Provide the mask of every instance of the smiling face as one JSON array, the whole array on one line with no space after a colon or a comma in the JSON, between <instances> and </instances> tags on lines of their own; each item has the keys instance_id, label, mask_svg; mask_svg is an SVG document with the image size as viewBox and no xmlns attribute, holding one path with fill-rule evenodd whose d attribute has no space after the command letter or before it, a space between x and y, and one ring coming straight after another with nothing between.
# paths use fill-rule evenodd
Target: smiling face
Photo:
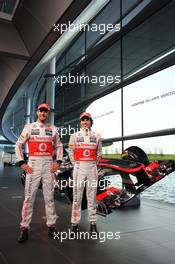
<instances>
[{"instance_id":1,"label":"smiling face","mask_svg":"<svg viewBox=\"0 0 175 264\"><path fill-rule=\"evenodd\" d=\"M91 119L90 118L85 116L86 117L84 117L80 120L80 124L83 129L89 129L91 126Z\"/></svg>"},{"instance_id":2,"label":"smiling face","mask_svg":"<svg viewBox=\"0 0 175 264\"><path fill-rule=\"evenodd\" d=\"M39 121L43 123L45 123L47 120L49 113L49 112L46 108L42 108L38 110L37 111L37 116Z\"/></svg>"}]
</instances>

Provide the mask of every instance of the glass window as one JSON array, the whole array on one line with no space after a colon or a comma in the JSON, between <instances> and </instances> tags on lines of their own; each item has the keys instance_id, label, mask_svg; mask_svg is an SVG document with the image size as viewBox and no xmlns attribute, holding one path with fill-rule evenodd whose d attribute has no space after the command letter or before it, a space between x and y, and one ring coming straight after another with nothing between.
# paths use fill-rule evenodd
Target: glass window
<instances>
[{"instance_id":1,"label":"glass window","mask_svg":"<svg viewBox=\"0 0 175 264\"><path fill-rule=\"evenodd\" d=\"M120 26L119 28L116 24L120 23L120 0L111 0L110 2L104 9L91 23L92 28L95 29L95 26L92 25L97 25L98 30L96 32L95 30L87 31L87 48L91 47L95 43L101 39L109 32L109 33L113 33L119 31ZM138 4L139 4L140 0L131 0L133 1L126 0L122 0L122 13L123 17L130 11ZM106 26L110 24L115 25L117 26L115 27L113 32L110 27L109 27L108 31Z\"/></svg>"},{"instance_id":2,"label":"glass window","mask_svg":"<svg viewBox=\"0 0 175 264\"><path fill-rule=\"evenodd\" d=\"M122 145L121 140L120 142L104 143L103 144L102 153L103 157L112 158L120 159L121 157L122 149Z\"/></svg>"},{"instance_id":3,"label":"glass window","mask_svg":"<svg viewBox=\"0 0 175 264\"><path fill-rule=\"evenodd\" d=\"M0 12L3 12L8 14L12 14L14 8L16 4L17 0L3 0L3 1L1 0L0 3Z\"/></svg>"},{"instance_id":4,"label":"glass window","mask_svg":"<svg viewBox=\"0 0 175 264\"><path fill-rule=\"evenodd\" d=\"M66 65L68 65L77 59L85 54L85 34L84 31L70 48L66 54Z\"/></svg>"},{"instance_id":5,"label":"glass window","mask_svg":"<svg viewBox=\"0 0 175 264\"><path fill-rule=\"evenodd\" d=\"M99 99L93 102L86 110L86 111L91 113L93 117L94 121L93 129L99 133L104 139L107 138L120 137L121 135L121 92L122 91L118 90L117 91Z\"/></svg>"},{"instance_id":6,"label":"glass window","mask_svg":"<svg viewBox=\"0 0 175 264\"><path fill-rule=\"evenodd\" d=\"M175 76L174 74L175 66L171 66L173 67L168 68L134 83L125 87L124 88L124 135L136 134L159 130L163 129L174 128L175 126L175 121L173 112L175 100L175 90L173 84L175 81Z\"/></svg>"},{"instance_id":7,"label":"glass window","mask_svg":"<svg viewBox=\"0 0 175 264\"><path fill-rule=\"evenodd\" d=\"M168 51L174 49L175 45L175 36L174 32L175 24L174 16L175 12L175 6L172 0L171 3L163 8L158 12L149 18L141 24L124 36L123 41L123 53L124 76L128 76L141 68L162 55Z\"/></svg>"},{"instance_id":8,"label":"glass window","mask_svg":"<svg viewBox=\"0 0 175 264\"><path fill-rule=\"evenodd\" d=\"M98 16L92 21L91 26L92 30L87 31L87 42L86 44L88 49L94 42L95 42L99 39L102 38L107 31L106 30L106 25L109 24L113 24L118 21L120 20L120 0L112 0ZM95 25L97 25L98 30L94 30L96 29ZM115 13L114 11L115 9Z\"/></svg>"},{"instance_id":9,"label":"glass window","mask_svg":"<svg viewBox=\"0 0 175 264\"><path fill-rule=\"evenodd\" d=\"M93 83L87 83L86 86L86 96L88 97L92 97L106 90L110 86L116 86L120 81L121 72L120 57L121 59L120 50L120 43L118 42L104 52L89 64L87 65L86 70L86 75L94 79ZM97 83L95 83L96 80L92 77L94 76L98 77L97 78Z\"/></svg>"},{"instance_id":10,"label":"glass window","mask_svg":"<svg viewBox=\"0 0 175 264\"><path fill-rule=\"evenodd\" d=\"M134 145L139 147L142 148L149 157L149 159L153 160L160 159L168 159L175 160L175 135L170 135L166 136L155 137L140 139L130 140L124 141L124 147L125 149L129 147Z\"/></svg>"}]
</instances>

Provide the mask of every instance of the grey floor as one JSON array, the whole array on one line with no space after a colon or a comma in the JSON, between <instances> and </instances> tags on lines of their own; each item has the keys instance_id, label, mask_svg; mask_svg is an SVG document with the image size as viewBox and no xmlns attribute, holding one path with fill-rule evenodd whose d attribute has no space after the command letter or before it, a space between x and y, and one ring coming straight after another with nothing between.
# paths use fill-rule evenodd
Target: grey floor
<instances>
[{"instance_id":1,"label":"grey floor","mask_svg":"<svg viewBox=\"0 0 175 264\"><path fill-rule=\"evenodd\" d=\"M1 170L0 175L0 264L18 264L22 263L29 264L42 263L61 264L98 263L143 264L158 264L175 264L175 205L173 205L142 199L140 208L127 208L115 211L106 218L98 216L98 227L101 238L97 240L93 239L89 240L87 239L71 240L67 239L63 242L57 239L50 239L47 235L47 229L45 226L45 216L43 203L42 192L38 191L30 234L30 240L25 244L18 244L17 239L19 231L19 225L23 195L23 188L20 182L19 176L20 172L18 168L12 167L7 167ZM59 215L57 226L59 232L68 232L69 226L71 207L63 197L56 197L56 206L58 217ZM80 227L81 231L88 231L89 227L86 220L87 212L83 212L82 221ZM120 239L110 239L116 232L120 232ZM106 240L107 232L109 237Z\"/></svg>"}]
</instances>

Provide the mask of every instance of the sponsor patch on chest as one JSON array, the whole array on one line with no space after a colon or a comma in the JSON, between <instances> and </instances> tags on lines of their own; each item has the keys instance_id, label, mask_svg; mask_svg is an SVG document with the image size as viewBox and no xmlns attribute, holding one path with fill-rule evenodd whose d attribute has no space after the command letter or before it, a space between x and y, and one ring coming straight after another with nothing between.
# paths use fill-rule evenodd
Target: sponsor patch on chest
<instances>
[{"instance_id":1,"label":"sponsor patch on chest","mask_svg":"<svg viewBox=\"0 0 175 264\"><path fill-rule=\"evenodd\" d=\"M84 142L84 137L77 137L76 141L78 142L76 143Z\"/></svg>"},{"instance_id":2,"label":"sponsor patch on chest","mask_svg":"<svg viewBox=\"0 0 175 264\"><path fill-rule=\"evenodd\" d=\"M32 129L31 131L31 135L40 135L40 133L39 129Z\"/></svg>"},{"instance_id":3,"label":"sponsor patch on chest","mask_svg":"<svg viewBox=\"0 0 175 264\"><path fill-rule=\"evenodd\" d=\"M96 137L90 137L89 139L90 143L96 143L97 141Z\"/></svg>"}]
</instances>

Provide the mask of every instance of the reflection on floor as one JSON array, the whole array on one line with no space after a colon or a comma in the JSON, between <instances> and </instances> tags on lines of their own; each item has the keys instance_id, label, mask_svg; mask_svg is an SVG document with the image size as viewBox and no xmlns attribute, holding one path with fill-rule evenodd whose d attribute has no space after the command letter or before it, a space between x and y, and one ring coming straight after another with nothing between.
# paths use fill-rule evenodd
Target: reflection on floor
<instances>
[{"instance_id":1,"label":"reflection on floor","mask_svg":"<svg viewBox=\"0 0 175 264\"><path fill-rule=\"evenodd\" d=\"M105 218L99 216L98 221L98 228L101 233L99 240L91 239L92 240L85 239L73 240L65 239L63 243L59 239L54 240L47 237L47 229L45 226L44 207L43 203L42 192L38 191L30 234L29 241L25 244L18 244L17 239L19 231L19 225L23 195L23 188L20 182L20 170L15 167L7 167L0 172L0 264L16 264L24 263L61 264L98 263L145 264L143 263L156 264L175 263L175 256L174 252L175 248L175 206L173 205L146 200L142 200L140 208L126 208L122 210L117 210ZM56 208L58 216L57 228L59 232L68 232L70 221L71 205L62 197L56 198ZM84 211L80 227L81 231L88 231L89 227L86 218L88 213ZM120 232L120 239L110 239L116 232Z\"/></svg>"}]
</instances>

